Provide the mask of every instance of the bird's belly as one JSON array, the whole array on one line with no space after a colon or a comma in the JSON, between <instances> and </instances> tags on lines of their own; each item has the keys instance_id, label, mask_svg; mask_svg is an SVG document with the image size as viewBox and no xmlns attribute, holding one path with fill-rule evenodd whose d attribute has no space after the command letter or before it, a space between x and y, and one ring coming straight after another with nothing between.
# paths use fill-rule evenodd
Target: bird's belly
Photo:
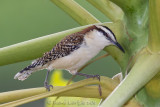
<instances>
[{"instance_id":1,"label":"bird's belly","mask_svg":"<svg viewBox=\"0 0 160 107\"><path fill-rule=\"evenodd\" d=\"M100 51L100 49L93 49L89 47L83 47L79 48L78 50L76 50L69 55L58 59L51 62L49 66L48 67L49 70L58 69L65 69L69 71L70 71L71 74L75 74L77 70L85 64L92 58L97 55Z\"/></svg>"}]
</instances>

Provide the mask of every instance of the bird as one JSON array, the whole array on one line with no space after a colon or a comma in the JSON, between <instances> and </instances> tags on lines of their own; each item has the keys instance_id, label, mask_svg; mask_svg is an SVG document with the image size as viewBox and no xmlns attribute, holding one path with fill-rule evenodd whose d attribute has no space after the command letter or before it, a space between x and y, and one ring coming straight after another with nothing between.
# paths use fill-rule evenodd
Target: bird
<instances>
[{"instance_id":1,"label":"bird","mask_svg":"<svg viewBox=\"0 0 160 107\"><path fill-rule=\"evenodd\" d=\"M35 60L28 66L23 69L14 76L14 79L17 79L22 81L26 79L33 73L40 70L46 69L47 71L46 77L44 82L44 86L49 92L51 87L53 88L53 86L48 84L48 79L49 73L53 70L58 69L62 69L68 71L73 75L77 75L84 76L88 78L95 77L99 79L100 81L100 76L98 75L94 75L86 74L78 72L77 71L84 65L94 57L102 50L106 47L112 45L117 47L124 53L125 53L124 49L122 47L117 41L116 37L109 27L102 25L92 25L80 31L69 35L65 37L58 43L49 51L43 54L43 56Z\"/></svg>"}]
</instances>

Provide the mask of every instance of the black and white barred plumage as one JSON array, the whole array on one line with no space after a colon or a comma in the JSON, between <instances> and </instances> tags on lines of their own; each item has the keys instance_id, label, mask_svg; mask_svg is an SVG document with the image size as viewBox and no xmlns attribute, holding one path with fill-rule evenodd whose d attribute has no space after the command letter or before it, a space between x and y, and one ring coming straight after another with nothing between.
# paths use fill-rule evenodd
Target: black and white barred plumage
<instances>
[{"instance_id":1,"label":"black and white barred plumage","mask_svg":"<svg viewBox=\"0 0 160 107\"><path fill-rule=\"evenodd\" d=\"M28 66L21 71L15 75L14 79L24 80L30 76L33 72L43 69L53 70L54 69L65 69L69 71L70 73L74 75L81 66L82 66L92 58L98 54L105 46L112 45L116 45L117 43L114 33L107 27L106 26L94 25L93 25L81 31L67 36L56 45L51 51L44 53L44 55L40 58L37 59L33 61L31 65Z\"/></svg>"}]
</instances>

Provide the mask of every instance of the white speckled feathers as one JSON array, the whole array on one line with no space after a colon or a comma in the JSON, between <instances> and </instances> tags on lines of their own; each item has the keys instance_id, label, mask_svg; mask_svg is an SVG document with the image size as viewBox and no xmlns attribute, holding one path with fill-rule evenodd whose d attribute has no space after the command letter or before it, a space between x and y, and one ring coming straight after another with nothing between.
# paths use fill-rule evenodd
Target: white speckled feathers
<instances>
[{"instance_id":1,"label":"white speckled feathers","mask_svg":"<svg viewBox=\"0 0 160 107\"><path fill-rule=\"evenodd\" d=\"M51 63L50 64L47 69L51 70L56 69L65 69L69 71L70 71L70 73L74 75L81 66L82 66L95 56L108 44L111 44L103 37L105 36L101 36L101 33L96 30L91 31L93 32L89 32L84 36L84 40L80 47L80 48L75 51L73 51L70 55L60 58L59 59L54 61Z\"/></svg>"},{"instance_id":2,"label":"white speckled feathers","mask_svg":"<svg viewBox=\"0 0 160 107\"><path fill-rule=\"evenodd\" d=\"M40 58L39 58L32 63L32 64L25 68L14 76L15 79L24 80L29 77L32 73L33 72L43 69L53 70L54 69L65 69L69 71L70 73L74 75L81 66L82 66L99 53L104 47L112 44L110 40L106 39L106 38L103 31L107 32L111 33L110 32L101 26L97 26L93 25L81 31L67 36L56 45L51 51L47 52Z\"/></svg>"}]
</instances>

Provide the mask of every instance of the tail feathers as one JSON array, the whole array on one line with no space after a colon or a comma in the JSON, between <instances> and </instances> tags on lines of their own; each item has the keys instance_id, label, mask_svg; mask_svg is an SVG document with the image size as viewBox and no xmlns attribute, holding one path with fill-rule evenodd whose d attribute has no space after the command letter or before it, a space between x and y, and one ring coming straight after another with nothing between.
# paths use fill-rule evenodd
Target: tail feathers
<instances>
[{"instance_id":1,"label":"tail feathers","mask_svg":"<svg viewBox=\"0 0 160 107\"><path fill-rule=\"evenodd\" d=\"M26 79L34 72L38 70L40 70L44 68L41 66L39 61L35 60L33 63L22 70L15 75L14 79L17 79L22 81Z\"/></svg>"},{"instance_id":2,"label":"tail feathers","mask_svg":"<svg viewBox=\"0 0 160 107\"><path fill-rule=\"evenodd\" d=\"M31 75L33 71L29 70L25 70L27 71L22 71L24 72L21 71L17 73L14 77L14 79L17 79L22 81L26 79Z\"/></svg>"}]
</instances>

